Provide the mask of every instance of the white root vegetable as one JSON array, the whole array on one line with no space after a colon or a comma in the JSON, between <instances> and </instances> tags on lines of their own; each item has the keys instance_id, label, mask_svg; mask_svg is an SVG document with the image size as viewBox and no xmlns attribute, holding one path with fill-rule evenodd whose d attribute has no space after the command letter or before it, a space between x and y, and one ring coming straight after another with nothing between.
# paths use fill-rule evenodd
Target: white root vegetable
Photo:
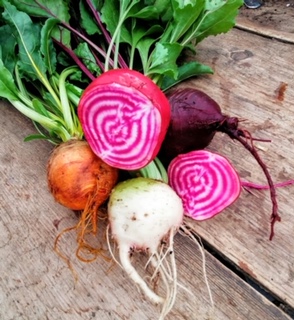
<instances>
[{"instance_id":1,"label":"white root vegetable","mask_svg":"<svg viewBox=\"0 0 294 320\"><path fill-rule=\"evenodd\" d=\"M176 294L177 280L176 266L173 249L173 239L174 235L182 224L184 211L182 201L172 188L163 182L147 178L140 177L124 181L118 184L111 193L108 205L108 211L111 233L119 248L119 256L121 265L128 275L151 301L157 304L163 304L161 313L162 319L171 309L174 303ZM145 250L150 256L149 262L154 268L154 273L151 279L159 274L166 287L166 292L165 297L160 296L150 288L131 263L130 258L130 251L136 251L137 250Z\"/></svg>"}]
</instances>

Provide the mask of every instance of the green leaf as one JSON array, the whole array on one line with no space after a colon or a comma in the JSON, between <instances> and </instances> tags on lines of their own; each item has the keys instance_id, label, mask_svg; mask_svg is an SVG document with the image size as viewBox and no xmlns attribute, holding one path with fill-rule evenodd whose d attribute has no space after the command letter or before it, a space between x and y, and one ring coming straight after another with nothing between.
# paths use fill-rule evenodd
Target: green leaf
<instances>
[{"instance_id":1,"label":"green leaf","mask_svg":"<svg viewBox=\"0 0 294 320\"><path fill-rule=\"evenodd\" d=\"M143 26L137 26L137 20L133 18L132 21L133 22L132 29L132 42L130 54L130 67L133 68L135 51L138 50L139 54L141 58L141 64L137 63L136 66L142 66L143 70L146 70L147 66L150 49L151 45L156 41L156 39L154 35L158 34L163 31L161 26L159 25L153 25L150 27L148 26L144 28ZM153 38L149 37L153 35ZM148 40L150 39L151 41Z\"/></svg>"},{"instance_id":2,"label":"green leaf","mask_svg":"<svg viewBox=\"0 0 294 320\"><path fill-rule=\"evenodd\" d=\"M208 66L195 61L185 63L178 68L178 75L176 79L171 77L165 76L160 87L164 91L192 77L199 76L205 74L213 74L213 70Z\"/></svg>"},{"instance_id":3,"label":"green leaf","mask_svg":"<svg viewBox=\"0 0 294 320\"><path fill-rule=\"evenodd\" d=\"M156 35L163 31L162 27L159 25L152 25L151 27L147 26L147 28L140 25L137 26L136 20L134 18L134 23L132 27L132 46L134 46L135 47L139 41L143 38L151 35L155 35L155 38L153 38L153 42L155 42L157 37ZM149 51L149 47L145 48Z\"/></svg>"},{"instance_id":4,"label":"green leaf","mask_svg":"<svg viewBox=\"0 0 294 320\"><path fill-rule=\"evenodd\" d=\"M142 8L138 10L138 7L136 6L133 7L130 11L128 15L128 17L136 18L140 19L149 20L154 19L158 19L159 17L159 13L156 7L152 5L153 6L145 6Z\"/></svg>"},{"instance_id":5,"label":"green leaf","mask_svg":"<svg viewBox=\"0 0 294 320\"><path fill-rule=\"evenodd\" d=\"M208 36L227 32L233 28L235 24L235 19L238 13L239 8L243 5L243 0L228 0L222 7L208 15L205 19L199 30L199 34L197 37L197 42L201 41Z\"/></svg>"},{"instance_id":6,"label":"green leaf","mask_svg":"<svg viewBox=\"0 0 294 320\"><path fill-rule=\"evenodd\" d=\"M194 24L186 34L182 43L186 44L190 43L195 38L198 44L200 42L204 39L209 36L216 35L227 32L232 29L235 24L235 19L238 13L239 8L243 5L243 0L229 0L225 1L221 0L206 0L206 4L207 10L203 11L202 16Z\"/></svg>"},{"instance_id":7,"label":"green leaf","mask_svg":"<svg viewBox=\"0 0 294 320\"><path fill-rule=\"evenodd\" d=\"M57 62L60 66L64 66L67 67L71 65L72 65L72 60L71 58L66 52L62 51L57 54Z\"/></svg>"},{"instance_id":8,"label":"green leaf","mask_svg":"<svg viewBox=\"0 0 294 320\"><path fill-rule=\"evenodd\" d=\"M40 114L45 116L46 117L50 118L50 116L47 110L44 106L41 101L35 98L36 99L32 99L32 103L34 110Z\"/></svg>"},{"instance_id":9,"label":"green leaf","mask_svg":"<svg viewBox=\"0 0 294 320\"><path fill-rule=\"evenodd\" d=\"M88 35L101 34L101 32L96 22L93 18L93 17L86 8L84 2L82 1L80 1L79 8L80 8L81 20L81 26L84 28Z\"/></svg>"},{"instance_id":10,"label":"green leaf","mask_svg":"<svg viewBox=\"0 0 294 320\"><path fill-rule=\"evenodd\" d=\"M3 14L4 19L11 25L13 32L14 36L16 37L19 49L19 63L20 69L24 74L34 81L36 79L46 72L46 67L43 59L40 53L40 28L39 24L33 24L31 19L26 13L18 11L14 6L5 1L4 4L5 10Z\"/></svg>"},{"instance_id":11,"label":"green leaf","mask_svg":"<svg viewBox=\"0 0 294 320\"><path fill-rule=\"evenodd\" d=\"M58 135L51 130L50 129L48 130L40 125L38 122L33 121L34 127L35 127L38 134L32 134L28 136L23 140L26 142L27 142L38 139L46 140L54 144L60 144L62 141Z\"/></svg>"},{"instance_id":12,"label":"green leaf","mask_svg":"<svg viewBox=\"0 0 294 320\"><path fill-rule=\"evenodd\" d=\"M120 16L127 16L126 13L127 12L131 12L129 11L141 1L139 0L119 0L120 10Z\"/></svg>"},{"instance_id":13,"label":"green leaf","mask_svg":"<svg viewBox=\"0 0 294 320\"><path fill-rule=\"evenodd\" d=\"M155 49L151 56L152 62L148 71L146 75L155 74L162 74L177 78L178 72L178 67L176 62L183 48L180 44L176 43L164 43L156 42Z\"/></svg>"},{"instance_id":14,"label":"green leaf","mask_svg":"<svg viewBox=\"0 0 294 320\"><path fill-rule=\"evenodd\" d=\"M10 0L9 2L14 5L17 9L30 15L36 17L42 17L49 18L54 16L63 21L69 22L70 17L69 10L69 6L70 0L62 0L58 1L54 0L20 0L22 1L16 0Z\"/></svg>"},{"instance_id":15,"label":"green leaf","mask_svg":"<svg viewBox=\"0 0 294 320\"><path fill-rule=\"evenodd\" d=\"M226 4L227 0L208 0L210 1L205 1L205 10L212 11L218 10L219 9L224 5Z\"/></svg>"},{"instance_id":16,"label":"green leaf","mask_svg":"<svg viewBox=\"0 0 294 320\"><path fill-rule=\"evenodd\" d=\"M156 40L156 39L148 37L143 37L142 39L137 42L136 47L139 53L143 70L142 72L145 74L149 73L148 72L148 66L149 54L151 50L150 48Z\"/></svg>"},{"instance_id":17,"label":"green leaf","mask_svg":"<svg viewBox=\"0 0 294 320\"><path fill-rule=\"evenodd\" d=\"M63 117L62 113L60 109L56 104L56 102L53 98L52 96L48 91L44 90L41 91L39 88L38 90L43 99L44 104L46 104L46 109L50 111L56 115L61 118Z\"/></svg>"},{"instance_id":18,"label":"green leaf","mask_svg":"<svg viewBox=\"0 0 294 320\"><path fill-rule=\"evenodd\" d=\"M189 29L198 18L203 9L204 4L205 4L205 0L192 0L188 1L178 0L172 0L173 14L173 18L169 26L169 28L166 32L166 34L170 34L169 42L175 42L179 40ZM164 36L161 41L167 41Z\"/></svg>"},{"instance_id":19,"label":"green leaf","mask_svg":"<svg viewBox=\"0 0 294 320\"><path fill-rule=\"evenodd\" d=\"M12 73L15 67L17 59L15 55L16 40L14 35L13 34L11 26L7 25L5 25L0 27L0 36L1 54L0 58L1 58L4 64L8 70Z\"/></svg>"},{"instance_id":20,"label":"green leaf","mask_svg":"<svg viewBox=\"0 0 294 320\"><path fill-rule=\"evenodd\" d=\"M85 43L80 43L78 46L74 51L78 57L82 59L83 62L90 71L97 76L100 74L101 74L101 70L97 64L94 56L89 48L88 44L84 42Z\"/></svg>"},{"instance_id":21,"label":"green leaf","mask_svg":"<svg viewBox=\"0 0 294 320\"><path fill-rule=\"evenodd\" d=\"M124 8L127 4L125 3L130 1L128 1L122 0L121 2L118 0L108 0L104 2L104 5L101 10L101 20L106 24L107 28L111 35L113 35L116 30L118 23L120 19L120 11L119 9L121 4ZM130 31L126 28L124 24L123 24L120 29L120 42L125 43L131 44L131 36Z\"/></svg>"},{"instance_id":22,"label":"green leaf","mask_svg":"<svg viewBox=\"0 0 294 320\"><path fill-rule=\"evenodd\" d=\"M0 60L0 97L10 100L18 100L18 89L15 84L14 79L12 75L9 70L5 67L2 60Z\"/></svg>"},{"instance_id":23,"label":"green leaf","mask_svg":"<svg viewBox=\"0 0 294 320\"><path fill-rule=\"evenodd\" d=\"M41 29L39 24L34 24L30 18L26 13L18 11L14 6L5 1L4 2L5 11L3 12L3 16L9 24L13 27L15 36L17 40L19 52L18 55L19 60L18 63L20 73L23 77L33 81L37 79L44 85L55 101L56 104L60 106L60 101L56 93L49 82L46 73L47 69L42 55L41 54L41 41L40 37L41 33Z\"/></svg>"},{"instance_id":24,"label":"green leaf","mask_svg":"<svg viewBox=\"0 0 294 320\"><path fill-rule=\"evenodd\" d=\"M54 0L20 0L22 1L16 0L9 0L9 2L15 6L19 10L27 14L32 17L38 17L40 22L42 20L39 18L56 18L61 21L67 22L68 23L70 19L69 8L70 0L62 0L58 1ZM59 27L55 27L52 32L52 36L57 39L61 41L61 39L64 44L69 46L70 42L70 32L64 28Z\"/></svg>"},{"instance_id":25,"label":"green leaf","mask_svg":"<svg viewBox=\"0 0 294 320\"><path fill-rule=\"evenodd\" d=\"M56 68L56 62L57 62L55 46L54 48L51 37L52 31L58 22L58 20L54 18L50 18L48 19L47 19L44 25L41 30L41 39L40 50L44 57L44 61L46 66L46 68L51 75L55 72Z\"/></svg>"},{"instance_id":26,"label":"green leaf","mask_svg":"<svg viewBox=\"0 0 294 320\"><path fill-rule=\"evenodd\" d=\"M38 139L48 140L48 137L42 134L32 134L30 135L26 137L25 136L24 142L28 142L34 140L40 140Z\"/></svg>"}]
</instances>

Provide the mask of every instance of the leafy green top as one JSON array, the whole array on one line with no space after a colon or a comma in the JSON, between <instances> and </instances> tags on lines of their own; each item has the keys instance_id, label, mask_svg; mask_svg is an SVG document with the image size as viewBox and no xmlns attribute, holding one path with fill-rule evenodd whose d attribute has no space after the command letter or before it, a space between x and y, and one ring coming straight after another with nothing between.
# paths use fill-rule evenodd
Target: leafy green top
<instances>
[{"instance_id":1,"label":"leafy green top","mask_svg":"<svg viewBox=\"0 0 294 320\"><path fill-rule=\"evenodd\" d=\"M2 1L4 9L1 22L5 24L0 27L0 96L7 99L16 108L25 115L34 121L39 134L30 136L26 139L33 139L38 138L47 139L55 143L75 138L81 139L83 136L82 128L77 117L75 108L77 104L82 91L79 88L66 82L66 78L71 75L80 72L77 67L69 67L65 69L59 74L56 71L57 56L50 36L52 30L59 21L50 17L42 26L40 23L33 23L30 17L26 13L19 11L7 1Z\"/></svg>"},{"instance_id":2,"label":"leafy green top","mask_svg":"<svg viewBox=\"0 0 294 320\"><path fill-rule=\"evenodd\" d=\"M243 0L111 0L103 1L83 0L79 2L79 10L72 8L70 0L60 0L56 6L56 0L10 0L17 8L33 16L58 19L63 29L53 30L53 35L61 45L67 47L67 53L79 58L84 65L89 71L88 76L96 75L111 68L126 67L135 69L150 77L164 90L190 77L206 73L214 73L211 68L196 61L188 62L179 62L186 48L195 51L195 46L207 37L227 32L234 26L239 7L243 5ZM69 40L64 28L71 31L79 40L76 46Z\"/></svg>"}]
</instances>

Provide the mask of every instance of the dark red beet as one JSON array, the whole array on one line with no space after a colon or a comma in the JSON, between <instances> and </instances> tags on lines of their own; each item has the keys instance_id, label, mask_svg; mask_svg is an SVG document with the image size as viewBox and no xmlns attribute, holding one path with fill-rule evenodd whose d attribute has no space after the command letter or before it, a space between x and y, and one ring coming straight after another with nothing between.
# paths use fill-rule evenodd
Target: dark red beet
<instances>
[{"instance_id":1,"label":"dark red beet","mask_svg":"<svg viewBox=\"0 0 294 320\"><path fill-rule=\"evenodd\" d=\"M169 127L163 144L161 148L161 156L160 158L166 165L179 154L185 153L190 151L203 149L209 145L215 134L219 126L225 119L218 104L204 92L194 89L185 88L185 89L174 91L169 91L167 95L172 111L172 115Z\"/></svg>"},{"instance_id":2,"label":"dark red beet","mask_svg":"<svg viewBox=\"0 0 294 320\"><path fill-rule=\"evenodd\" d=\"M278 214L278 210L275 187L267 167L261 159L256 149L253 144L253 138L249 132L238 127L240 120L235 117L230 117L222 114L220 106L210 97L205 93L199 90L190 88L185 88L171 91L167 93L171 108L172 113L171 120L167 134L160 151L159 156L160 160L167 166L171 160L179 154L190 152L190 151L203 149L209 145L216 132L223 132L229 135L232 139L237 140L252 154L262 169L268 181L272 203L271 226L270 241L274 235L274 223L281 220Z\"/></svg>"}]
</instances>

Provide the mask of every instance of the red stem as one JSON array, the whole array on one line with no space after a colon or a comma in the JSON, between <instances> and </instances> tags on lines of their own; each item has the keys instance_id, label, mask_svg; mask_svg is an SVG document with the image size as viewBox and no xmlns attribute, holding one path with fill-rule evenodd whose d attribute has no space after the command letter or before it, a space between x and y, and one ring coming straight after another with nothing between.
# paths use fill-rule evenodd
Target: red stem
<instances>
[{"instance_id":1,"label":"red stem","mask_svg":"<svg viewBox=\"0 0 294 320\"><path fill-rule=\"evenodd\" d=\"M259 190L267 190L269 189L269 185L263 185L250 182L246 181L241 181L241 183L242 187L247 188L251 188ZM277 183L274 184L275 188L279 187L283 187L288 186L294 184L294 179L291 179L283 182Z\"/></svg>"},{"instance_id":2,"label":"red stem","mask_svg":"<svg viewBox=\"0 0 294 320\"><path fill-rule=\"evenodd\" d=\"M270 174L266 166L260 157L253 144L252 143L252 139L250 139L251 143L250 145L246 140L252 136L248 136L249 132L244 133L243 131L239 129L235 130L231 130L226 128L222 128L222 131L226 133L233 139L237 140L251 153L258 163L262 169L265 175L268 182L272 204L271 225L271 229L270 233L269 240L272 240L274 236L274 226L277 221L281 221L281 218L278 213L278 208L276 190Z\"/></svg>"},{"instance_id":3,"label":"red stem","mask_svg":"<svg viewBox=\"0 0 294 320\"><path fill-rule=\"evenodd\" d=\"M61 21L60 19L60 24L64 27L70 31L75 34L86 42L90 46L100 54L101 56L105 58L106 57L106 53L101 48L94 44L94 43L81 33L75 29L69 24L64 21ZM45 6L35 0L35 3L41 8L51 15L53 17L58 19L58 17ZM104 67L101 63L99 66L102 71L104 71ZM110 65L113 66L113 60L110 59L109 62Z\"/></svg>"},{"instance_id":4,"label":"red stem","mask_svg":"<svg viewBox=\"0 0 294 320\"><path fill-rule=\"evenodd\" d=\"M72 50L67 47L61 42L53 38L53 41L59 45L75 62L79 67L89 78L89 79L93 81L95 78L95 77L88 69L78 57L79 56L76 56Z\"/></svg>"},{"instance_id":5,"label":"red stem","mask_svg":"<svg viewBox=\"0 0 294 320\"><path fill-rule=\"evenodd\" d=\"M101 20L100 16L98 12L93 5L91 1L92 0L86 0L86 1L94 16L98 25L98 26L103 34L108 44L110 43L111 39L110 35L109 34L105 28ZM128 66L122 57L120 53L118 56L118 60L121 67L122 68L128 68ZM115 46L113 46L112 50L113 54L115 50Z\"/></svg>"}]
</instances>

